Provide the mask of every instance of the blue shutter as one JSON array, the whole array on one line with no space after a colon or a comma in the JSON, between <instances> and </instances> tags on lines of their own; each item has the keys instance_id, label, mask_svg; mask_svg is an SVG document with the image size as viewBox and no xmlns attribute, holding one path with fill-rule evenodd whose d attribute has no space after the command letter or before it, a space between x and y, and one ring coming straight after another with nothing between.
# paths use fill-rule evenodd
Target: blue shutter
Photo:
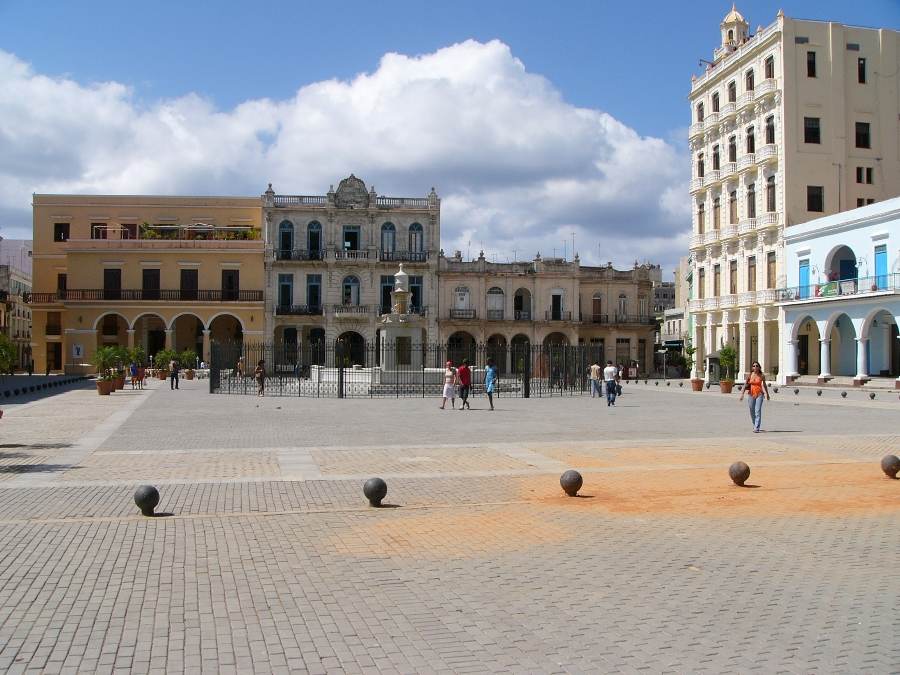
<instances>
[{"instance_id":1,"label":"blue shutter","mask_svg":"<svg viewBox=\"0 0 900 675\"><path fill-rule=\"evenodd\" d=\"M809 297L809 287L810 283L809 276L809 260L802 260L799 264L799 288L798 297L802 299Z\"/></svg>"}]
</instances>

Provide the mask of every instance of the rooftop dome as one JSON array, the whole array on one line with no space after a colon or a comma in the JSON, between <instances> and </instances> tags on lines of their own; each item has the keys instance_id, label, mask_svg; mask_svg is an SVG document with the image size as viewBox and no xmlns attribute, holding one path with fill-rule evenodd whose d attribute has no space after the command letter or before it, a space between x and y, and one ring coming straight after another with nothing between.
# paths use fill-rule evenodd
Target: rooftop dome
<instances>
[{"instance_id":1,"label":"rooftop dome","mask_svg":"<svg viewBox=\"0 0 900 675\"><path fill-rule=\"evenodd\" d=\"M733 3L731 10L725 17L722 24L735 23L747 23L745 19L740 12L736 10L735 4Z\"/></svg>"}]
</instances>

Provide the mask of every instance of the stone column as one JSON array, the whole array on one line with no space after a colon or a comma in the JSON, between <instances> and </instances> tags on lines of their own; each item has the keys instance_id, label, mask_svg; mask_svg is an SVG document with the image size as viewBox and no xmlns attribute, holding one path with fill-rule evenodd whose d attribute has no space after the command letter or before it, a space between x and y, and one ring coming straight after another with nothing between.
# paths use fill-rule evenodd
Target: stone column
<instances>
[{"instance_id":1,"label":"stone column","mask_svg":"<svg viewBox=\"0 0 900 675\"><path fill-rule=\"evenodd\" d=\"M165 329L165 349L175 349L174 341L175 335L175 329Z\"/></svg>"},{"instance_id":2,"label":"stone column","mask_svg":"<svg viewBox=\"0 0 900 675\"><path fill-rule=\"evenodd\" d=\"M202 353L200 357L202 361L205 361L208 365L211 360L210 335L211 330L207 329L203 329L202 346Z\"/></svg>"},{"instance_id":3,"label":"stone column","mask_svg":"<svg viewBox=\"0 0 900 675\"><path fill-rule=\"evenodd\" d=\"M127 345L129 349L133 349L135 345L135 329L126 329L127 337Z\"/></svg>"},{"instance_id":4,"label":"stone column","mask_svg":"<svg viewBox=\"0 0 900 675\"><path fill-rule=\"evenodd\" d=\"M854 384L861 384L867 381L869 378L867 370L867 356L868 338L857 338L857 373L854 379Z\"/></svg>"},{"instance_id":5,"label":"stone column","mask_svg":"<svg viewBox=\"0 0 900 675\"><path fill-rule=\"evenodd\" d=\"M832 378L830 371L830 339L820 339L820 372L818 380L818 383L823 384Z\"/></svg>"},{"instance_id":6,"label":"stone column","mask_svg":"<svg viewBox=\"0 0 900 675\"><path fill-rule=\"evenodd\" d=\"M695 349L693 365L690 374L691 379L696 379L700 377L701 370L698 365L701 358L701 345L701 326L698 322L696 315L692 327L692 345Z\"/></svg>"},{"instance_id":7,"label":"stone column","mask_svg":"<svg viewBox=\"0 0 900 675\"><path fill-rule=\"evenodd\" d=\"M711 315L707 315L707 319L705 327L704 346L704 353L699 355L703 362L704 380L708 382L709 380L709 369L707 366L706 355L712 351L713 339L713 333L714 327Z\"/></svg>"},{"instance_id":8,"label":"stone column","mask_svg":"<svg viewBox=\"0 0 900 675\"><path fill-rule=\"evenodd\" d=\"M739 373L738 378L744 380L749 370L748 357L749 350L748 345L747 317L746 310L741 310L739 315L738 332L739 351L738 366Z\"/></svg>"},{"instance_id":9,"label":"stone column","mask_svg":"<svg viewBox=\"0 0 900 675\"><path fill-rule=\"evenodd\" d=\"M767 344L766 337L766 322L764 316L764 309L759 307L759 317L757 321L758 343L758 359L762 368L763 372L766 372Z\"/></svg>"},{"instance_id":10,"label":"stone column","mask_svg":"<svg viewBox=\"0 0 900 675\"><path fill-rule=\"evenodd\" d=\"M798 376L797 367L798 354L797 350L798 342L797 340L789 340L786 342L787 350L785 356L785 364L786 368L785 377L785 382L788 382L787 378L796 377Z\"/></svg>"}]
</instances>

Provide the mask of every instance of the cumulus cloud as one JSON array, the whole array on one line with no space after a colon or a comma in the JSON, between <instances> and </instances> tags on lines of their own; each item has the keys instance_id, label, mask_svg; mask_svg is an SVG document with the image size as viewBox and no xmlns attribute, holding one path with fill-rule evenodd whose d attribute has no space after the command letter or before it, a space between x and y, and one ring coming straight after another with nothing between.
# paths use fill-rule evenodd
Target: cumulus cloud
<instances>
[{"instance_id":1,"label":"cumulus cloud","mask_svg":"<svg viewBox=\"0 0 900 675\"><path fill-rule=\"evenodd\" d=\"M279 193L319 194L351 172L374 184L381 195L424 196L433 184L443 199L442 242L446 251L482 248L499 259L560 253L573 232L583 261L626 264L636 259L672 264L686 247L686 232L690 229L686 181L688 161L680 147L661 139L644 137L604 112L569 105L547 79L529 72L504 43L466 41L418 57L386 53L375 70L348 81L329 80L305 85L289 100L249 100L230 110L219 110L212 102L195 95L141 105L129 87L115 82L89 84L41 75L15 56L0 50L0 205L6 237L13 225L30 223L29 202L31 192L219 194L259 194L271 180Z\"/></svg>"}]
</instances>

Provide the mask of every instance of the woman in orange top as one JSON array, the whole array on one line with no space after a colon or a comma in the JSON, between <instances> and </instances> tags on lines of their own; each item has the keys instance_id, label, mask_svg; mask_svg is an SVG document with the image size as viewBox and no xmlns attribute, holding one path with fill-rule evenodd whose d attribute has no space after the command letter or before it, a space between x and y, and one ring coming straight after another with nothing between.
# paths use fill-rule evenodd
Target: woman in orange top
<instances>
[{"instance_id":1,"label":"woman in orange top","mask_svg":"<svg viewBox=\"0 0 900 675\"><path fill-rule=\"evenodd\" d=\"M739 400L743 400L744 394L749 391L749 402L750 416L754 427L753 432L760 433L761 418L763 402L763 397L768 400L770 398L765 378L759 362L755 361L751 367L751 371L747 378Z\"/></svg>"}]
</instances>

